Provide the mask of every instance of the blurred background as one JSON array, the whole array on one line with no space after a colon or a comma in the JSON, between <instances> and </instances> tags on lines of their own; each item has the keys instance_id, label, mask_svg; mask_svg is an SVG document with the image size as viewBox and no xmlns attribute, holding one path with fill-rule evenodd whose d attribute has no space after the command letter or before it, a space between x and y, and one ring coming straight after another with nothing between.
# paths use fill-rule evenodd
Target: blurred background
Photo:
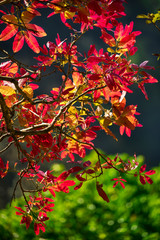
<instances>
[{"instance_id":1,"label":"blurred background","mask_svg":"<svg viewBox=\"0 0 160 240\"><path fill-rule=\"evenodd\" d=\"M95 146L101 149L108 154L122 153L126 152L131 155L135 153L138 155L143 155L147 163L149 168L155 166L159 165L160 159L160 155L159 151L160 147L160 126L159 122L160 116L160 87L159 83L156 84L148 84L146 88L149 98L148 102L144 97L144 96L138 88L135 94L128 94L127 99L129 104L138 104L138 110L141 114L138 118L143 127L132 131L131 139L126 136L120 136L118 128L112 130L117 133L119 141L117 142L109 136L102 133L100 134L95 142ZM126 4L124 4L125 8L126 16L120 19L124 24L128 24L132 21L134 21L134 30L143 32L139 37L138 35L136 46L138 47L138 51L134 57L133 62L139 64L145 60L149 60L149 65L155 66L156 70L151 72L159 81L160 77L159 70L160 62L157 62L157 58L151 54L156 53L160 53L159 45L160 33L153 25L147 25L144 19L138 19L135 17L139 14L155 13L160 7L160 0L128 0ZM46 19L48 14L47 10L42 10L44 14L44 22L41 17L39 23L37 18L37 23L44 28L48 35L47 37L40 39L41 46L49 40L54 42L58 32L62 40L70 36L63 24L59 20L59 16L54 16L50 18ZM4 208L10 199L15 182L14 178L14 174L10 173L6 178L0 180L0 208ZM98 49L104 47L103 40L98 39L99 33L91 31L83 37L79 43L79 46L82 50L82 52L87 52L91 44L95 44ZM39 90L37 90L37 94L49 93L52 87L55 87L61 80L58 75L54 78L50 78L44 79L41 83ZM33 56L33 52L25 45L23 50L16 54L16 57L23 61L27 64L31 64L31 60ZM17 157L13 148L11 148L8 152L3 154L3 159L15 161ZM2 47L10 52L12 48L12 39L6 42L0 42L0 47Z\"/></svg>"},{"instance_id":2,"label":"blurred background","mask_svg":"<svg viewBox=\"0 0 160 240\"><path fill-rule=\"evenodd\" d=\"M33 225L32 223L27 231L25 224L20 225L21 216L15 215L15 210L13 206L18 206L23 208L23 199L21 198L13 202L12 207L7 207L6 209L0 210L0 239L3 240L53 240L131 240L160 240L160 231L159 227L160 219L160 167L155 168L157 174L152 176L154 183L152 186L148 185L143 186L137 182L135 178L131 177L127 174L125 178L127 181L126 188L123 190L119 183L114 190L113 183L110 179L115 178L116 174L115 170L107 170L99 179L100 183L104 183L103 187L111 201L108 203L104 202L102 198L97 194L95 180L86 182L82 188L75 192L72 187L69 194L63 193L56 194L54 211L48 214L50 220L45 222L47 226L45 234L41 232L39 236L35 236ZM91 152L90 155L85 158L85 160L92 159L93 163L97 162L97 156L95 152ZM51 167L58 173L58 176L63 169L63 165L55 164ZM124 160L131 158L126 154L121 154L121 158ZM143 163L143 157L138 155L138 161ZM47 193L47 197L52 197L51 194ZM110 156L111 158L116 156Z\"/></svg>"}]
</instances>

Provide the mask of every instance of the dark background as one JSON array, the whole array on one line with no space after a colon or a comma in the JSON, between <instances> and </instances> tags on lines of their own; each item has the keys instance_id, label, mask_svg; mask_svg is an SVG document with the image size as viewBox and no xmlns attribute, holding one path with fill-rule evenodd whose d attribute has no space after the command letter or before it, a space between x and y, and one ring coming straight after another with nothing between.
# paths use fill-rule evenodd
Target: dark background
<instances>
[{"instance_id":1,"label":"dark background","mask_svg":"<svg viewBox=\"0 0 160 240\"><path fill-rule=\"evenodd\" d=\"M160 114L160 87L159 82L155 84L149 84L145 86L150 100L147 101L139 88L132 94L127 95L128 104L133 104L138 105L137 111L141 113L137 120L144 126L141 128L136 128L136 130L132 132L131 139L124 135L125 136L120 136L118 127L113 130L117 134L119 141L117 142L109 136L104 133L99 134L97 139L95 142L95 146L102 149L108 154L127 152L132 156L134 153L144 155L146 161L149 167L152 167L160 164L160 128L159 124ZM138 51L134 57L133 62L139 64L145 60L149 60L149 65L156 67L156 70L151 72L159 81L159 70L160 62L157 62L157 58L151 54L156 53L160 53L159 47L160 33L153 25L147 25L144 19L138 19L135 17L139 14L155 13L156 10L160 9L160 0L131 0L124 4L125 8L126 16L120 19L124 24L128 24L132 21L134 21L134 30L143 32L139 37L138 35L136 46L138 47ZM38 39L41 45L45 43L49 40L54 42L58 32L62 41L69 36L69 32L60 21L59 16L54 16L50 18L46 19L48 12L47 10L43 9L44 17L37 17L37 24L44 28L48 35L46 38ZM13 188L15 183L14 174L10 173L5 179L0 180L0 207L4 207L12 194ZM95 44L97 49L105 46L104 45L103 41L99 39L99 31L89 31L81 40L79 43L79 48L81 48L81 52L87 52L91 44ZM44 79L41 84L37 94L48 93L53 87L58 86L61 81L58 75ZM32 64L31 60L34 53L26 45L20 52L16 54L16 57L28 64ZM2 157L13 162L16 161L17 157L13 147L6 153L4 153ZM0 47L5 49L11 52L13 39L6 42L0 42ZM3 9L1 5L0 9Z\"/></svg>"}]
</instances>

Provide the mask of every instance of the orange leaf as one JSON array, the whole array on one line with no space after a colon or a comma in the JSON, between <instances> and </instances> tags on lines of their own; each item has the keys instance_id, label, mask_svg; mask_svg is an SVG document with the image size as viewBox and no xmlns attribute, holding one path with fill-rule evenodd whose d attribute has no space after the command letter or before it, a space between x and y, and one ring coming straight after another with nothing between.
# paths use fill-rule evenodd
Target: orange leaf
<instances>
[{"instance_id":1,"label":"orange leaf","mask_svg":"<svg viewBox=\"0 0 160 240\"><path fill-rule=\"evenodd\" d=\"M23 21L23 22L28 23L35 17L35 14L32 14L32 13L28 11L24 11L23 13L22 11L21 17Z\"/></svg>"},{"instance_id":2,"label":"orange leaf","mask_svg":"<svg viewBox=\"0 0 160 240\"><path fill-rule=\"evenodd\" d=\"M3 15L1 19L5 22L3 23L10 24L18 24L18 21L16 16L9 14L5 14L7 15Z\"/></svg>"},{"instance_id":3,"label":"orange leaf","mask_svg":"<svg viewBox=\"0 0 160 240\"><path fill-rule=\"evenodd\" d=\"M8 73L15 74L17 73L18 69L18 65L15 63L14 63L9 67L8 72Z\"/></svg>"},{"instance_id":4,"label":"orange leaf","mask_svg":"<svg viewBox=\"0 0 160 240\"><path fill-rule=\"evenodd\" d=\"M43 28L40 28L42 27L35 25L37 24L25 24L25 26L26 26L28 30L33 31L32 34L33 34L38 37L43 37L47 35L45 31L44 32Z\"/></svg>"}]
</instances>

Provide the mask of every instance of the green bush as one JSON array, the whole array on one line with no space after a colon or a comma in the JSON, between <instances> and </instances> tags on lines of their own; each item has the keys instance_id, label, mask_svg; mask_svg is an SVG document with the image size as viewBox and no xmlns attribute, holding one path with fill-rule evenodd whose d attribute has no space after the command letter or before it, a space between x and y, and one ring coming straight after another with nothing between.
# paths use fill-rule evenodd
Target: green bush
<instances>
[{"instance_id":1,"label":"green bush","mask_svg":"<svg viewBox=\"0 0 160 240\"><path fill-rule=\"evenodd\" d=\"M160 167L155 167L156 173L152 178L154 182L153 185L146 184L145 187L137 183L136 179L128 175L125 178L128 182L125 189L122 189L120 185L113 189L113 183L109 180L115 177L117 173L113 170L108 170L100 177L99 181L104 183L104 188L108 195L111 203L107 203L102 200L97 193L94 181L88 181L79 191L72 191L68 194L63 193L57 194L55 201L55 210L50 215L50 219L47 224L46 232L40 234L40 236L36 237L31 225L27 231L25 226L19 224L20 220L20 217L15 215L15 210L12 206L0 211L0 239L3 240L7 239L38 240L52 239L57 240L112 240L159 240L160 238L159 226L160 220ZM24 200L20 199L13 202L13 205L23 207ZM92 152L86 159L96 159L96 155ZM122 153L121 157L124 159L128 159L128 155ZM139 155L138 160L143 162L143 157Z\"/></svg>"}]
</instances>

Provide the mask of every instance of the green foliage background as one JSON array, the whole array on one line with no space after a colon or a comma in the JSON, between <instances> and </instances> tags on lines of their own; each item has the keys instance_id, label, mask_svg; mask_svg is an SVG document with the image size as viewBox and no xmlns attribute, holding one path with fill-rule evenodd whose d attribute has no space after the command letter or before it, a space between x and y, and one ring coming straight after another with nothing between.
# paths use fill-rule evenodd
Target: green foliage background
<instances>
[{"instance_id":1,"label":"green foliage background","mask_svg":"<svg viewBox=\"0 0 160 240\"><path fill-rule=\"evenodd\" d=\"M120 185L113 189L113 183L109 180L115 177L117 173L113 170L108 170L99 178L100 183L104 183L104 189L107 193L110 199L110 203L107 203L102 200L97 193L94 180L93 181L89 181L80 189L76 191L72 191L68 194L62 193L56 195L55 202L55 210L49 215L50 219L47 224L46 232L39 235L41 236L35 236L32 225L27 231L24 225L19 224L21 218L15 215L15 210L13 206L20 206L23 208L24 201L21 199L14 201L12 206L0 211L0 239L3 240L13 239L26 240L47 240L51 239L58 240L112 240L136 240L160 240L160 230L159 226L160 222L160 167L155 167L156 174L151 177L154 181L153 185L146 184L145 186L138 184L135 178L128 175L125 178L128 182L125 189L122 189ZM96 155L93 151L85 160L89 160L96 161ZM62 166L55 164L54 167L57 171L61 171ZM121 157L124 160L130 158L127 154L122 154ZM143 157L138 155L138 161L143 162Z\"/></svg>"}]
</instances>

